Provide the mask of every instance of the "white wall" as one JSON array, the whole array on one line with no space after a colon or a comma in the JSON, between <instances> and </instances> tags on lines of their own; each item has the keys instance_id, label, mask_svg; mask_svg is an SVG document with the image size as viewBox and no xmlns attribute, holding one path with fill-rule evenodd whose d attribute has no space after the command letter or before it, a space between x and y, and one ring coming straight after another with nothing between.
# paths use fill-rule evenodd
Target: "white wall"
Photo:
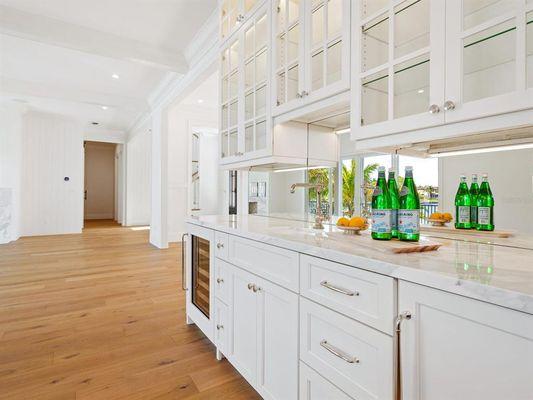
<instances>
[{"instance_id":1,"label":"white wall","mask_svg":"<svg viewBox=\"0 0 533 400\"><path fill-rule=\"evenodd\" d=\"M21 221L21 236L44 235L74 233L80 233L83 225L83 132L80 124L59 116L32 111L26 114L23 121L22 140ZM69 177L67 182L64 177Z\"/></svg>"},{"instance_id":2,"label":"white wall","mask_svg":"<svg viewBox=\"0 0 533 400\"><path fill-rule=\"evenodd\" d=\"M200 215L217 214L220 200L218 187L219 171L219 159L218 155L219 147L219 139L218 132L208 132L201 129L198 132L200 137L199 144L199 168L200 184L199 193L200 191L199 201Z\"/></svg>"},{"instance_id":3,"label":"white wall","mask_svg":"<svg viewBox=\"0 0 533 400\"><path fill-rule=\"evenodd\" d=\"M115 149L116 145L107 143L90 142L86 142L85 147L85 188L87 195L85 202L84 213L85 219L114 219L115 197Z\"/></svg>"},{"instance_id":4,"label":"white wall","mask_svg":"<svg viewBox=\"0 0 533 400\"><path fill-rule=\"evenodd\" d=\"M458 184L460 174L466 174L469 181L472 173L488 173L492 192L495 199L495 205L494 214L496 229L512 229L525 233L533 234L533 149L520 150L440 158L439 162L440 178L440 197L442 201L442 211L454 210L454 199Z\"/></svg>"},{"instance_id":5,"label":"white wall","mask_svg":"<svg viewBox=\"0 0 533 400\"><path fill-rule=\"evenodd\" d=\"M17 239L20 235L20 192L21 170L21 148L22 126L22 118L23 110L21 106L14 104L1 102L0 105L0 119L1 123L0 130L0 244L9 242Z\"/></svg>"},{"instance_id":6,"label":"white wall","mask_svg":"<svg viewBox=\"0 0 533 400\"><path fill-rule=\"evenodd\" d=\"M131 226L136 225L149 225L151 212L151 137L147 127L143 127L134 135L130 139L126 145L126 200L125 225Z\"/></svg>"},{"instance_id":7,"label":"white wall","mask_svg":"<svg viewBox=\"0 0 533 400\"><path fill-rule=\"evenodd\" d=\"M273 173L270 174L270 190L268 190L269 196L270 214L288 214L297 217L303 216L305 213L305 193L306 189L301 188L297 188L295 193L290 193L290 186L294 183L301 183L306 182L305 171L301 170L302 171L297 171Z\"/></svg>"}]
</instances>

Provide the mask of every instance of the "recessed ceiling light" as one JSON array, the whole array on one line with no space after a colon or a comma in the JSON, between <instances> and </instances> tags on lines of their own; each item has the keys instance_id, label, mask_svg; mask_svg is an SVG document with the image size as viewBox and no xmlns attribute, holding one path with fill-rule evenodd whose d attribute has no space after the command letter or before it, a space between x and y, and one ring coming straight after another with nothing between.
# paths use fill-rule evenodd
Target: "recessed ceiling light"
<instances>
[{"instance_id":1,"label":"recessed ceiling light","mask_svg":"<svg viewBox=\"0 0 533 400\"><path fill-rule=\"evenodd\" d=\"M108 106L103 105L100 107L104 110L107 110L108 108Z\"/></svg>"},{"instance_id":2,"label":"recessed ceiling light","mask_svg":"<svg viewBox=\"0 0 533 400\"><path fill-rule=\"evenodd\" d=\"M203 103L203 99L199 99L198 102L199 104Z\"/></svg>"},{"instance_id":3,"label":"recessed ceiling light","mask_svg":"<svg viewBox=\"0 0 533 400\"><path fill-rule=\"evenodd\" d=\"M117 74L115 73L113 73L111 77L114 79L118 79L121 77Z\"/></svg>"},{"instance_id":4,"label":"recessed ceiling light","mask_svg":"<svg viewBox=\"0 0 533 400\"><path fill-rule=\"evenodd\" d=\"M418 92L420 94L424 93L424 89L419 89Z\"/></svg>"}]
</instances>

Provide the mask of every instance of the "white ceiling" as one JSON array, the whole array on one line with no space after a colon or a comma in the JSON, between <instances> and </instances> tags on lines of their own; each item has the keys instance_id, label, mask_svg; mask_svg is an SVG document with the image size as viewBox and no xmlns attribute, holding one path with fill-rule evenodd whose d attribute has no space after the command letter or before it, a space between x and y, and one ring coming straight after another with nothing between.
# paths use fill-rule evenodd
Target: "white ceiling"
<instances>
[{"instance_id":1,"label":"white ceiling","mask_svg":"<svg viewBox=\"0 0 533 400\"><path fill-rule=\"evenodd\" d=\"M94 120L102 129L127 130L141 114L148 109L147 97L168 75L187 72L187 66L183 51L211 14L215 11L217 0L0 0L0 98L26 102L31 107L76 118L89 125ZM112 74L118 74L121 78L113 79Z\"/></svg>"}]
</instances>

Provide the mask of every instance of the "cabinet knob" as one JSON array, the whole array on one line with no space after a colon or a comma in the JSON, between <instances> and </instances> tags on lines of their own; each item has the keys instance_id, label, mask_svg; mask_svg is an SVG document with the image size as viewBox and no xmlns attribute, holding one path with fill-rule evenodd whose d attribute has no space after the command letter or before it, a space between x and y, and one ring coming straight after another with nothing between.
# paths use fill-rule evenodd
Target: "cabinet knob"
<instances>
[{"instance_id":1,"label":"cabinet knob","mask_svg":"<svg viewBox=\"0 0 533 400\"><path fill-rule=\"evenodd\" d=\"M429 108L429 110L428 110L430 114L436 114L440 112L440 109L438 105L434 104L432 104Z\"/></svg>"},{"instance_id":2,"label":"cabinet knob","mask_svg":"<svg viewBox=\"0 0 533 400\"><path fill-rule=\"evenodd\" d=\"M247 286L249 290L252 290L254 286L252 283L249 283Z\"/></svg>"},{"instance_id":3,"label":"cabinet knob","mask_svg":"<svg viewBox=\"0 0 533 400\"><path fill-rule=\"evenodd\" d=\"M449 100L444 103L443 107L445 111L450 111L455 109L455 103L452 101Z\"/></svg>"},{"instance_id":4,"label":"cabinet knob","mask_svg":"<svg viewBox=\"0 0 533 400\"><path fill-rule=\"evenodd\" d=\"M308 92L304 90L303 92L302 90L301 97L309 96L308 95L310 94Z\"/></svg>"},{"instance_id":5,"label":"cabinet knob","mask_svg":"<svg viewBox=\"0 0 533 400\"><path fill-rule=\"evenodd\" d=\"M296 94L296 98L302 98L303 97L301 93L299 92L297 93Z\"/></svg>"},{"instance_id":6,"label":"cabinet knob","mask_svg":"<svg viewBox=\"0 0 533 400\"><path fill-rule=\"evenodd\" d=\"M241 152L236 152L235 155L237 156L241 156L244 154Z\"/></svg>"},{"instance_id":7,"label":"cabinet knob","mask_svg":"<svg viewBox=\"0 0 533 400\"><path fill-rule=\"evenodd\" d=\"M217 243L217 249L220 249L224 247L224 244L222 243Z\"/></svg>"},{"instance_id":8,"label":"cabinet knob","mask_svg":"<svg viewBox=\"0 0 533 400\"><path fill-rule=\"evenodd\" d=\"M216 329L219 330L223 329L224 328L223 325L216 325Z\"/></svg>"},{"instance_id":9,"label":"cabinet knob","mask_svg":"<svg viewBox=\"0 0 533 400\"><path fill-rule=\"evenodd\" d=\"M217 284L218 282L219 284L224 282L225 281L221 278L217 278L216 280Z\"/></svg>"},{"instance_id":10,"label":"cabinet knob","mask_svg":"<svg viewBox=\"0 0 533 400\"><path fill-rule=\"evenodd\" d=\"M261 290L261 288L255 285L254 284L252 289L254 293L255 293Z\"/></svg>"}]
</instances>

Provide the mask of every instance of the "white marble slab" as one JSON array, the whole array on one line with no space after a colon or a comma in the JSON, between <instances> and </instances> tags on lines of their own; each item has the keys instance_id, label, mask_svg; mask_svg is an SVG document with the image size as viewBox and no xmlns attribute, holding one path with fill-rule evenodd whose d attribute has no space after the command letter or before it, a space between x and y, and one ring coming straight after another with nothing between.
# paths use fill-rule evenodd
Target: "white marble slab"
<instances>
[{"instance_id":1,"label":"white marble slab","mask_svg":"<svg viewBox=\"0 0 533 400\"><path fill-rule=\"evenodd\" d=\"M267 217L246 215L232 216L219 215L190 218L187 222L254 240L378 273L491 303L527 313L533 314L533 251L506 247L444 239L430 239L439 242L443 245L439 250L425 253L395 254L380 247L379 242L351 235L346 235L333 226L328 226L322 231L314 231L310 223Z\"/></svg>"}]
</instances>

